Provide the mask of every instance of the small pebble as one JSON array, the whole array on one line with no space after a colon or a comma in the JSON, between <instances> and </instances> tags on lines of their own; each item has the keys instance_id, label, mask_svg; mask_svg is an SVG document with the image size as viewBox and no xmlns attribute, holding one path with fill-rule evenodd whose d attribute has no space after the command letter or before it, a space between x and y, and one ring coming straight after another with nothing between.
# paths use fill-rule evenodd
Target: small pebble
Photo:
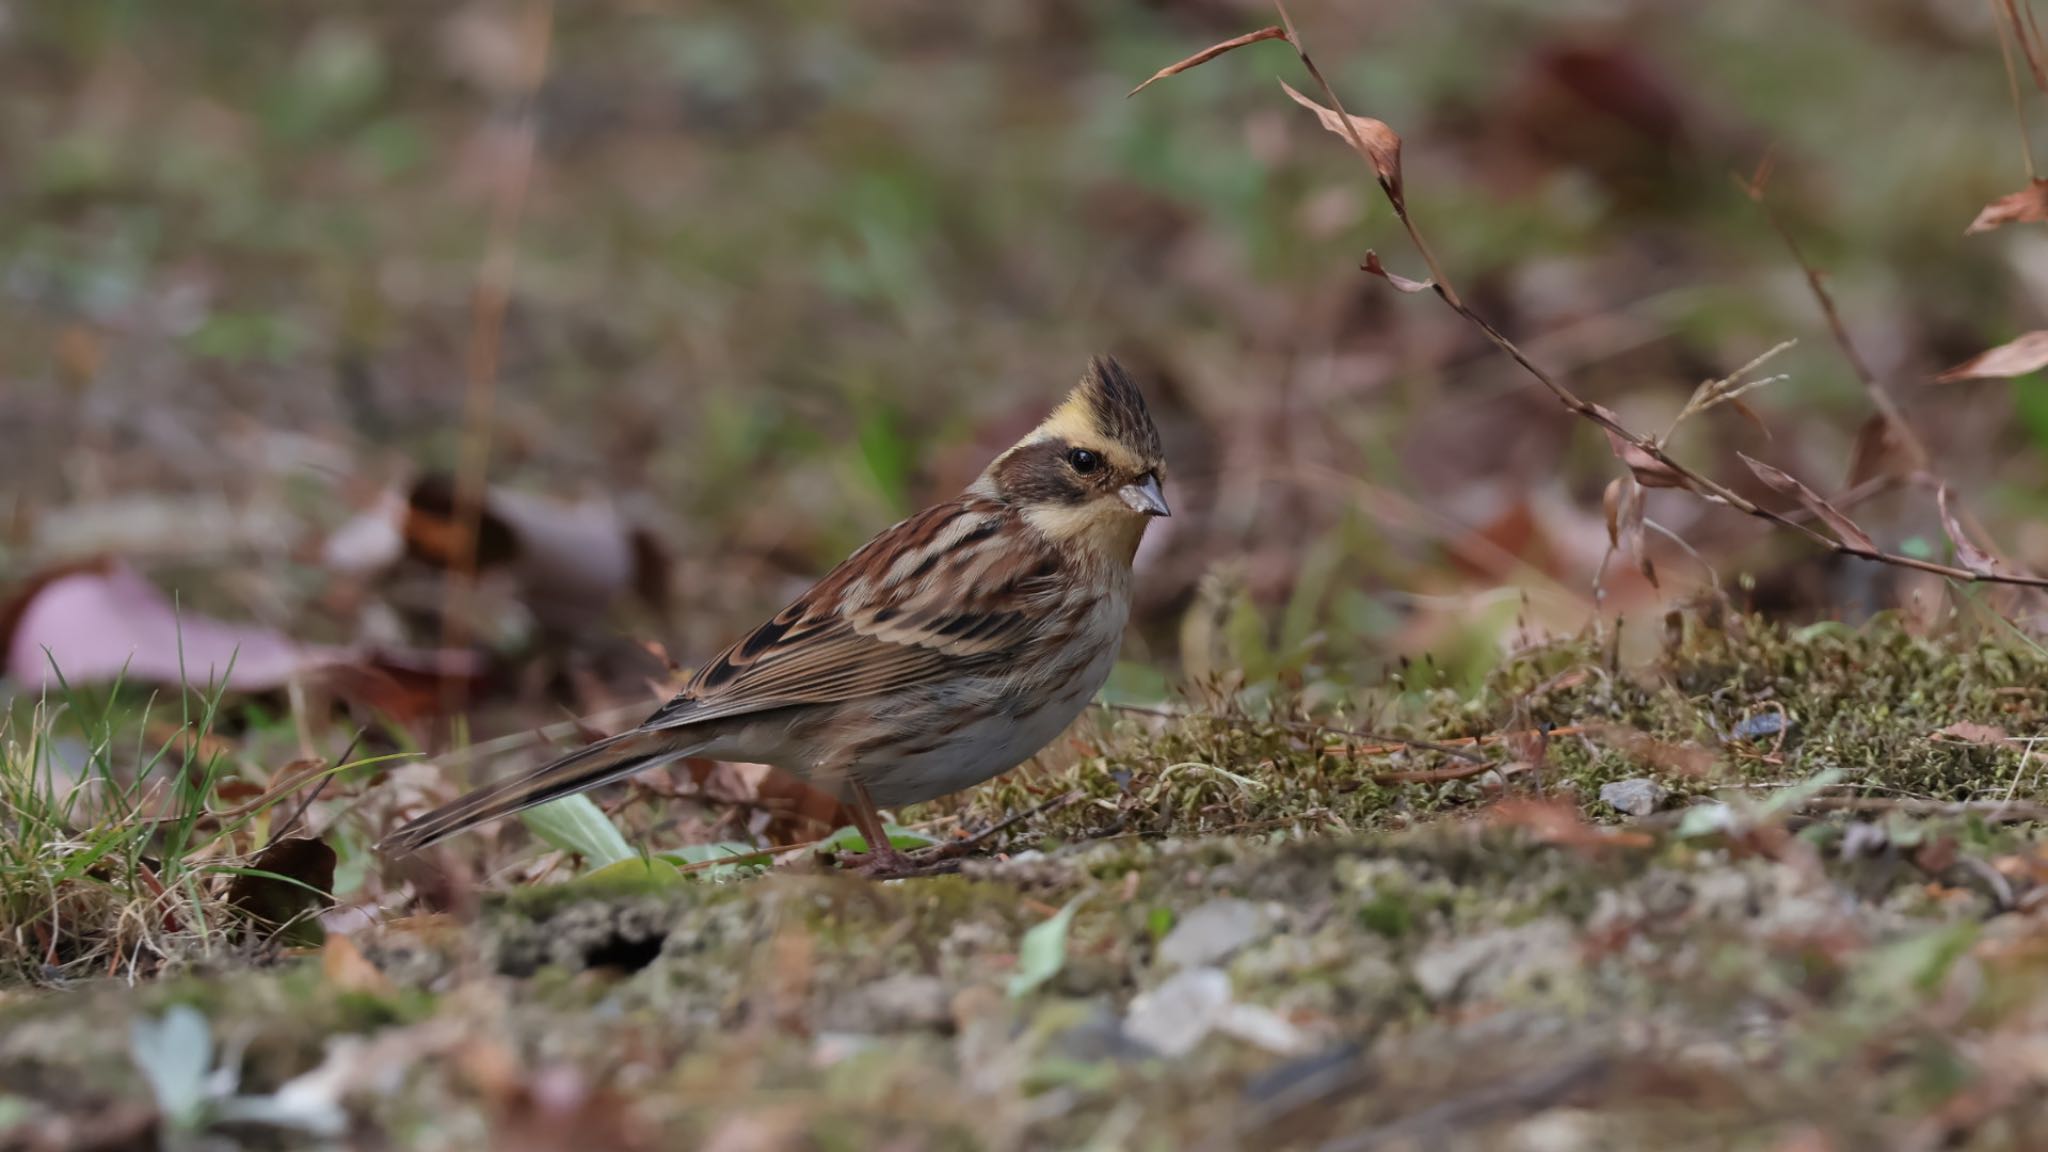
<instances>
[{"instance_id":1,"label":"small pebble","mask_svg":"<svg viewBox=\"0 0 2048 1152\"><path fill-rule=\"evenodd\" d=\"M1669 790L1653 780L1645 778L1634 778L1604 784L1599 791L1599 799L1617 811L1630 816L1645 817L1657 811L1669 795Z\"/></svg>"}]
</instances>

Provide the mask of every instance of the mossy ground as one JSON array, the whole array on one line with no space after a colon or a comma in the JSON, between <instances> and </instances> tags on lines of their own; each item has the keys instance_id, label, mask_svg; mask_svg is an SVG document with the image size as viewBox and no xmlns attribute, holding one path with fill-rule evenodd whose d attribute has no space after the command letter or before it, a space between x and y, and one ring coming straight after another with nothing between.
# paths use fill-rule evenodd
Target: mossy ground
<instances>
[{"instance_id":1,"label":"mossy ground","mask_svg":"<svg viewBox=\"0 0 2048 1152\"><path fill-rule=\"evenodd\" d=\"M2042 657L1998 634L1934 640L1886 624L1787 633L1744 622L1686 622L1651 666L1618 669L1599 640L1516 656L1476 694L1417 689L1372 717L1328 717L1438 741L1553 725L1574 735L1481 745L1506 775L1403 784L1383 774L1456 768L1444 754L1343 755L1301 721L1120 717L1069 767L983 789L958 814L966 822L1073 787L1086 799L1043 815L1011 842L1008 859L974 859L961 875L879 885L797 867L736 881L502 899L469 925L403 921L355 939L382 977L365 983L318 956L265 969L12 996L0 1006L0 1084L25 1134L150 1098L130 1054L129 1023L179 1002L199 1007L240 1072L242 1095L267 1093L319 1066L334 1074L354 1140L405 1147L555 1147L570 1132L577 1147L1687 1148L2024 1147L2041 1124L2047 952L2031 909L2048 866L2030 826L1990 813L1811 818L1750 803L1744 794L1838 770L1836 794L1961 802L2041 799L2023 749L1934 738L1959 720L2027 736L2040 724ZM1662 815L1627 821L1596 799L1601 782L1655 777L1676 797L1734 793L1733 816L1711 835ZM1012 994L1028 933L1077 900L1058 972ZM287 1146L314 1138L228 1127L213 1135Z\"/></svg>"}]
</instances>

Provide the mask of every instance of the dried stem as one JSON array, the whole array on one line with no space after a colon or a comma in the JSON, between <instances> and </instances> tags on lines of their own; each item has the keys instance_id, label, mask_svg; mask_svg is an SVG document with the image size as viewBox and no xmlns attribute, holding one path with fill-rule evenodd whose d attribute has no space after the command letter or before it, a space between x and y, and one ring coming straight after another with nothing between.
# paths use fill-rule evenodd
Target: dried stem
<instances>
[{"instance_id":1,"label":"dried stem","mask_svg":"<svg viewBox=\"0 0 2048 1152\"><path fill-rule=\"evenodd\" d=\"M2009 28L1999 0L1989 0L1998 32L2002 60L2008 81L2009 95L2016 119L2027 176L2030 182L2038 179L2030 143L2030 132L2026 117L2018 74L2012 58L2012 37L2026 35L2026 29L2017 27Z\"/></svg>"},{"instance_id":2,"label":"dried stem","mask_svg":"<svg viewBox=\"0 0 2048 1152\"><path fill-rule=\"evenodd\" d=\"M443 625L443 647L453 651L467 645L464 607L474 589L477 538L482 516L495 415L501 337L516 265L516 236L531 175L536 143L534 100L546 75L553 25L552 0L531 0L522 16L523 102L514 140L516 149L495 190L473 306L470 336L466 350L462 438L454 485L453 516L458 529L450 568ZM444 680L445 712L460 712L465 686L459 679Z\"/></svg>"},{"instance_id":3,"label":"dried stem","mask_svg":"<svg viewBox=\"0 0 2048 1152\"><path fill-rule=\"evenodd\" d=\"M1927 469L1930 457L1923 441L1905 420L1899 407L1856 347L1825 284L1824 276L1807 257L1788 225L1766 198L1762 181L1758 180L1746 188L1800 268L1829 328L1831 335L1856 375L1873 407L1881 414L1907 454L1910 471L1921 472Z\"/></svg>"},{"instance_id":4,"label":"dried stem","mask_svg":"<svg viewBox=\"0 0 2048 1152\"><path fill-rule=\"evenodd\" d=\"M1462 301L1407 211L1404 192L1398 184L1375 171L1375 178L1431 274L1430 286L1444 303L1473 325L1539 383L1570 412L1594 424L1675 474L1697 496L1803 535L1828 550L1868 561L1935 574L1960 582L2004 584L2048 588L2048 578L2027 575L1987 574L1836 540L1791 516L1762 506L1671 457L1657 441L1626 428L1609 411L1583 399L1527 357L1517 345ZM1370 164L1370 151L1332 87L1311 59L1287 11L1284 0L1274 0L1287 40L1334 110L1357 154ZM1890 413L1897 410L1858 358L1855 362L1874 401ZM1830 301L1825 307L1840 340L1846 340Z\"/></svg>"},{"instance_id":5,"label":"dried stem","mask_svg":"<svg viewBox=\"0 0 2048 1152\"><path fill-rule=\"evenodd\" d=\"M1297 32L1283 0L1274 0L1285 33L1285 38L1342 122L1352 146L1363 158L1371 152L1336 93L1309 55ZM1464 311L1462 303L1445 278L1440 265L1408 213L1403 190L1387 178L1376 173L1376 178L1417 251L1428 268L1436 291L1455 308Z\"/></svg>"}]
</instances>

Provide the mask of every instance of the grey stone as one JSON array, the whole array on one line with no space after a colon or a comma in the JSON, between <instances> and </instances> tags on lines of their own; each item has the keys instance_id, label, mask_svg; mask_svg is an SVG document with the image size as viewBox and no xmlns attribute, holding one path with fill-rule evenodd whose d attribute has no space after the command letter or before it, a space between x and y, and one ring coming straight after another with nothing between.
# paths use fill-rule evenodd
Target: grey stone
<instances>
[{"instance_id":1,"label":"grey stone","mask_svg":"<svg viewBox=\"0 0 2048 1152\"><path fill-rule=\"evenodd\" d=\"M1155 988L1133 998L1124 1021L1125 1036L1168 1058L1178 1058L1192 1050L1218 1026L1232 1005L1232 989L1228 975L1219 969L1208 967L1182 970Z\"/></svg>"},{"instance_id":2,"label":"grey stone","mask_svg":"<svg viewBox=\"0 0 2048 1152\"><path fill-rule=\"evenodd\" d=\"M1621 813L1637 817L1647 816L1658 810L1669 795L1669 790L1653 780L1645 778L1633 778L1604 784L1599 791L1599 799Z\"/></svg>"}]
</instances>

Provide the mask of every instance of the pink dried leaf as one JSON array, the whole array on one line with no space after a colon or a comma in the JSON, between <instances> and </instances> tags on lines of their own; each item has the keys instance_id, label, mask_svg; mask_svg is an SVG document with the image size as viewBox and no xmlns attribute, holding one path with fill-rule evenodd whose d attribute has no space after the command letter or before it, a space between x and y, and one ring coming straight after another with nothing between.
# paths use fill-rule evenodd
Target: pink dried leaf
<instances>
[{"instance_id":1,"label":"pink dried leaf","mask_svg":"<svg viewBox=\"0 0 2048 1152\"><path fill-rule=\"evenodd\" d=\"M1416 280L1393 273L1385 268L1375 251L1369 250L1360 268L1366 272L1384 280L1397 290L1406 293L1417 293L1429 290L1434 286L1431 280Z\"/></svg>"},{"instance_id":2,"label":"pink dried leaf","mask_svg":"<svg viewBox=\"0 0 2048 1152\"><path fill-rule=\"evenodd\" d=\"M1843 544L1850 548L1870 553L1879 551L1872 538L1844 514L1802 483L1783 471L1738 452L1739 459L1765 484L1780 494L1793 497L1810 512L1825 522Z\"/></svg>"},{"instance_id":3,"label":"pink dried leaf","mask_svg":"<svg viewBox=\"0 0 2048 1152\"><path fill-rule=\"evenodd\" d=\"M1992 348L1936 376L1938 382L1951 382L1968 379L2009 378L2025 375L2048 366L2048 330L2037 330L2023 335L2005 344Z\"/></svg>"},{"instance_id":4,"label":"pink dried leaf","mask_svg":"<svg viewBox=\"0 0 2048 1152\"><path fill-rule=\"evenodd\" d=\"M1157 81L1189 70L1234 49L1267 40L1286 39L1285 29L1278 26L1270 26L1219 43L1163 68L1127 93L1127 98L1135 95Z\"/></svg>"},{"instance_id":5,"label":"pink dried leaf","mask_svg":"<svg viewBox=\"0 0 2048 1152\"><path fill-rule=\"evenodd\" d=\"M1362 152L1397 205L1401 203L1403 196L1403 182L1400 155L1402 141L1396 132L1379 119L1352 114L1341 114L1307 97L1282 81L1283 90L1298 104L1313 111L1325 128Z\"/></svg>"}]
</instances>

